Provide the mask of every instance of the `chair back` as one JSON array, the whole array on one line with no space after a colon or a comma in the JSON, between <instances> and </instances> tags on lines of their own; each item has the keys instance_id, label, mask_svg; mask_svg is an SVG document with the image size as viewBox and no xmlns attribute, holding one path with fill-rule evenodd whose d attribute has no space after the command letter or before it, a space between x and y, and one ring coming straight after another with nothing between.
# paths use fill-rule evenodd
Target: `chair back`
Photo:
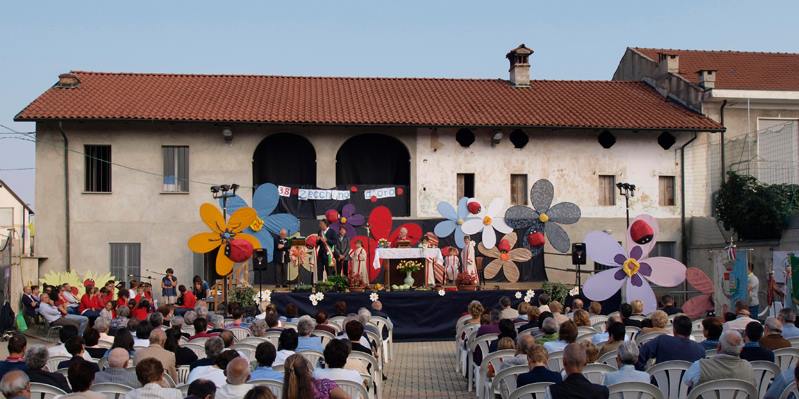
<instances>
[{"instance_id":1,"label":"chair back","mask_svg":"<svg viewBox=\"0 0 799 399\"><path fill-rule=\"evenodd\" d=\"M469 320L473 317L469 314L467 314L460 317L459 318L456 322L455 327L456 325L456 331L458 330L460 326L462 326L465 321Z\"/></svg>"},{"instance_id":2,"label":"chair back","mask_svg":"<svg viewBox=\"0 0 799 399\"><path fill-rule=\"evenodd\" d=\"M597 333L598 331L592 327L582 326L580 326L577 328L578 336L583 334L592 333Z\"/></svg>"},{"instance_id":3,"label":"chair back","mask_svg":"<svg viewBox=\"0 0 799 399\"><path fill-rule=\"evenodd\" d=\"M102 341L98 341L98 344L95 346L99 348L109 349L112 347L113 343L108 341L104 341L100 340Z\"/></svg>"},{"instance_id":4,"label":"chair back","mask_svg":"<svg viewBox=\"0 0 799 399\"><path fill-rule=\"evenodd\" d=\"M66 356L52 356L54 357L49 357L48 361L46 362L46 366L49 372L54 372L58 370L58 364L64 361L66 361L70 359L70 357Z\"/></svg>"},{"instance_id":5,"label":"chair back","mask_svg":"<svg viewBox=\"0 0 799 399\"><path fill-rule=\"evenodd\" d=\"M239 343L235 343L231 348L237 351L244 357L251 361L255 360L255 353L258 347L250 344Z\"/></svg>"},{"instance_id":6,"label":"chair back","mask_svg":"<svg viewBox=\"0 0 799 399\"><path fill-rule=\"evenodd\" d=\"M277 364L279 365L273 364L272 368L274 371L281 372L281 373L284 372L284 364Z\"/></svg>"},{"instance_id":7,"label":"chair back","mask_svg":"<svg viewBox=\"0 0 799 399\"><path fill-rule=\"evenodd\" d=\"M579 334L576 339L576 341L587 340L592 341L593 337L598 334L596 331L592 331L594 332L588 332Z\"/></svg>"},{"instance_id":8,"label":"chair back","mask_svg":"<svg viewBox=\"0 0 799 399\"><path fill-rule=\"evenodd\" d=\"M163 384L160 384L166 388L175 388L177 385L173 378L167 373L163 373L162 380Z\"/></svg>"},{"instance_id":9,"label":"chair back","mask_svg":"<svg viewBox=\"0 0 799 399\"><path fill-rule=\"evenodd\" d=\"M295 322L282 322L282 327L285 329L291 328L292 329L297 330L297 323Z\"/></svg>"},{"instance_id":10,"label":"chair back","mask_svg":"<svg viewBox=\"0 0 799 399\"><path fill-rule=\"evenodd\" d=\"M766 361L753 361L749 363L752 367L757 390L760 398L764 397L771 383L775 377L781 373L780 369L774 362Z\"/></svg>"},{"instance_id":11,"label":"chair back","mask_svg":"<svg viewBox=\"0 0 799 399\"><path fill-rule=\"evenodd\" d=\"M682 383L683 377L685 373L692 363L687 361L682 361L677 360L664 362L651 366L647 371L654 379L658 389L660 390L665 398L686 398L688 387Z\"/></svg>"},{"instance_id":12,"label":"chair back","mask_svg":"<svg viewBox=\"0 0 799 399\"><path fill-rule=\"evenodd\" d=\"M733 379L721 379L700 384L694 387L688 395L687 399L744 399L757 398L757 390L751 383L743 380Z\"/></svg>"},{"instance_id":13,"label":"chair back","mask_svg":"<svg viewBox=\"0 0 799 399\"><path fill-rule=\"evenodd\" d=\"M487 356L489 352L489 347L492 342L498 339L498 333L490 333L477 337L475 333L475 339L470 337L469 342L469 352L474 353L478 347L479 347L483 356ZM476 330L473 332L476 333Z\"/></svg>"},{"instance_id":14,"label":"chair back","mask_svg":"<svg viewBox=\"0 0 799 399\"><path fill-rule=\"evenodd\" d=\"M796 381L789 383L780 395L778 399L788 399L792 394L794 398L799 398L799 390L797 390L797 385Z\"/></svg>"},{"instance_id":15,"label":"chair back","mask_svg":"<svg viewBox=\"0 0 799 399\"><path fill-rule=\"evenodd\" d=\"M661 335L667 335L667 333L663 332L652 332L644 334L639 334L635 337L635 341L636 343L639 347L656 338Z\"/></svg>"},{"instance_id":16,"label":"chair back","mask_svg":"<svg viewBox=\"0 0 799 399\"><path fill-rule=\"evenodd\" d=\"M633 326L625 326L625 340L635 340L636 336L640 333L641 329L637 327Z\"/></svg>"},{"instance_id":17,"label":"chair back","mask_svg":"<svg viewBox=\"0 0 799 399\"><path fill-rule=\"evenodd\" d=\"M31 399L52 399L58 396L65 395L68 393L57 387L46 384L41 383L31 382L30 385Z\"/></svg>"},{"instance_id":18,"label":"chair back","mask_svg":"<svg viewBox=\"0 0 799 399\"><path fill-rule=\"evenodd\" d=\"M305 350L307 351L296 352L301 355L308 361L311 366L316 367L321 364L321 361L323 361L324 357L323 353L318 351L310 350Z\"/></svg>"},{"instance_id":19,"label":"chair back","mask_svg":"<svg viewBox=\"0 0 799 399\"><path fill-rule=\"evenodd\" d=\"M108 359L106 358L101 358L97 360L99 370L101 371L105 370L108 366Z\"/></svg>"},{"instance_id":20,"label":"chair back","mask_svg":"<svg viewBox=\"0 0 799 399\"><path fill-rule=\"evenodd\" d=\"M62 374L64 377L68 377L68 368L61 368L57 370L56 371L56 372Z\"/></svg>"},{"instance_id":21,"label":"chair back","mask_svg":"<svg viewBox=\"0 0 799 399\"><path fill-rule=\"evenodd\" d=\"M351 399L369 399L368 393L364 385L362 384L347 380L333 380L339 388L346 392Z\"/></svg>"},{"instance_id":22,"label":"chair back","mask_svg":"<svg viewBox=\"0 0 799 399\"><path fill-rule=\"evenodd\" d=\"M204 345L193 343L195 342L190 342L185 344L184 343L183 347L188 348L196 355L198 359L202 359L207 357L205 352L205 348Z\"/></svg>"},{"instance_id":23,"label":"chair back","mask_svg":"<svg viewBox=\"0 0 799 399\"><path fill-rule=\"evenodd\" d=\"M188 391L190 384L184 384L177 386L176 389L180 390L181 393L183 397L187 397L188 395Z\"/></svg>"},{"instance_id":24,"label":"chair back","mask_svg":"<svg viewBox=\"0 0 799 399\"><path fill-rule=\"evenodd\" d=\"M282 396L283 382L275 380L252 380L247 383L258 386L259 385L268 387L272 393L276 398L281 398Z\"/></svg>"},{"instance_id":25,"label":"chair back","mask_svg":"<svg viewBox=\"0 0 799 399\"><path fill-rule=\"evenodd\" d=\"M252 345L256 347L261 343L266 341L267 340L263 337L248 336L238 341L238 343Z\"/></svg>"},{"instance_id":26,"label":"chair back","mask_svg":"<svg viewBox=\"0 0 799 399\"><path fill-rule=\"evenodd\" d=\"M608 365L612 367L616 367L617 363L616 359L617 357L618 352L619 351L616 350L605 353L598 358L597 363L602 363Z\"/></svg>"},{"instance_id":27,"label":"chair back","mask_svg":"<svg viewBox=\"0 0 799 399\"><path fill-rule=\"evenodd\" d=\"M605 375L610 372L615 372L616 368L606 364L600 363L592 363L586 365L583 369L582 373L584 377L594 384L604 384Z\"/></svg>"},{"instance_id":28,"label":"chair back","mask_svg":"<svg viewBox=\"0 0 799 399\"><path fill-rule=\"evenodd\" d=\"M344 316L335 316L328 319L328 323L334 324L338 326L341 329L343 329L343 321L347 318Z\"/></svg>"},{"instance_id":29,"label":"chair back","mask_svg":"<svg viewBox=\"0 0 799 399\"><path fill-rule=\"evenodd\" d=\"M509 399L544 399L548 397L548 387L553 384L549 382L543 382L539 383L536 383L525 385L521 387L517 388L510 394Z\"/></svg>"},{"instance_id":30,"label":"chair back","mask_svg":"<svg viewBox=\"0 0 799 399\"><path fill-rule=\"evenodd\" d=\"M606 326L606 321L602 321L600 322L595 322L597 323L592 322L592 327L599 332L602 333L606 332L607 324Z\"/></svg>"},{"instance_id":31,"label":"chair back","mask_svg":"<svg viewBox=\"0 0 799 399\"><path fill-rule=\"evenodd\" d=\"M526 365L519 365L517 366L507 367L496 373L491 382L491 392L498 394L503 398L507 399L510 395L517 387L517 377L521 374L528 372L530 368Z\"/></svg>"},{"instance_id":32,"label":"chair back","mask_svg":"<svg viewBox=\"0 0 799 399\"><path fill-rule=\"evenodd\" d=\"M370 377L374 380L383 377L379 374L380 372L380 366L378 361L375 357L363 352L358 351L354 351L349 354L347 361L352 360L357 361L363 363L365 369L370 370L372 374Z\"/></svg>"},{"instance_id":33,"label":"chair back","mask_svg":"<svg viewBox=\"0 0 799 399\"><path fill-rule=\"evenodd\" d=\"M91 391L101 393L105 395L109 399L120 399L126 397L124 396L134 388L126 385L116 383L112 383L103 383L93 384L90 388Z\"/></svg>"},{"instance_id":34,"label":"chair back","mask_svg":"<svg viewBox=\"0 0 799 399\"><path fill-rule=\"evenodd\" d=\"M561 372L563 369L563 355L564 355L563 351L549 352L547 368L552 371Z\"/></svg>"},{"instance_id":35,"label":"chair back","mask_svg":"<svg viewBox=\"0 0 799 399\"><path fill-rule=\"evenodd\" d=\"M198 337L190 340L189 343L191 343L200 345L204 345L205 343L210 337Z\"/></svg>"},{"instance_id":36,"label":"chair back","mask_svg":"<svg viewBox=\"0 0 799 399\"><path fill-rule=\"evenodd\" d=\"M520 331L516 336L529 335L535 336L536 334L540 329L537 327L533 327Z\"/></svg>"},{"instance_id":37,"label":"chair back","mask_svg":"<svg viewBox=\"0 0 799 399\"><path fill-rule=\"evenodd\" d=\"M602 323L600 324L604 325L609 317L602 315L594 315L589 317L590 323L593 326L597 326L595 325Z\"/></svg>"},{"instance_id":38,"label":"chair back","mask_svg":"<svg viewBox=\"0 0 799 399\"><path fill-rule=\"evenodd\" d=\"M608 386L609 392L609 399L664 399L668 398L656 387L648 383L636 382L625 382Z\"/></svg>"},{"instance_id":39,"label":"chair back","mask_svg":"<svg viewBox=\"0 0 799 399\"><path fill-rule=\"evenodd\" d=\"M799 348L799 337L794 337L786 339L791 343L791 347L795 348Z\"/></svg>"},{"instance_id":40,"label":"chair back","mask_svg":"<svg viewBox=\"0 0 799 399\"><path fill-rule=\"evenodd\" d=\"M182 365L178 367L177 367L176 371L177 373L178 381L176 381L177 384L182 385L187 383L188 376L190 372L190 366L188 365Z\"/></svg>"},{"instance_id":41,"label":"chair back","mask_svg":"<svg viewBox=\"0 0 799 399\"><path fill-rule=\"evenodd\" d=\"M788 368L796 366L799 359L799 349L791 347L787 348L782 348L774 350L775 359L775 363L783 370L787 370Z\"/></svg>"},{"instance_id":42,"label":"chair back","mask_svg":"<svg viewBox=\"0 0 799 399\"><path fill-rule=\"evenodd\" d=\"M250 330L245 328L238 327L234 327L229 329L228 330L232 332L234 336L237 341L240 341L250 336L251 334Z\"/></svg>"},{"instance_id":43,"label":"chair back","mask_svg":"<svg viewBox=\"0 0 799 399\"><path fill-rule=\"evenodd\" d=\"M273 344L276 348L278 347L278 343L281 332L282 331L268 331L265 336L264 338L269 342Z\"/></svg>"},{"instance_id":44,"label":"chair back","mask_svg":"<svg viewBox=\"0 0 799 399\"><path fill-rule=\"evenodd\" d=\"M311 334L312 336L319 337L321 340L321 344L323 348L330 342L334 339L335 339L335 336L331 333L327 331L321 330L314 330Z\"/></svg>"},{"instance_id":45,"label":"chair back","mask_svg":"<svg viewBox=\"0 0 799 399\"><path fill-rule=\"evenodd\" d=\"M709 349L707 350L706 351L706 355L704 355L708 358L715 356L717 353L716 349Z\"/></svg>"}]
</instances>

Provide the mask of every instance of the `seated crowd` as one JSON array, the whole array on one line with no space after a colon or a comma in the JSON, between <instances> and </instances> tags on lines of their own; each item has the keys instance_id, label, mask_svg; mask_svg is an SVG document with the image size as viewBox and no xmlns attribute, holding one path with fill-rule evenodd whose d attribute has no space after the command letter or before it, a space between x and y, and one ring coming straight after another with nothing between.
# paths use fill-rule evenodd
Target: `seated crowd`
<instances>
[{"instance_id":1,"label":"seated crowd","mask_svg":"<svg viewBox=\"0 0 799 399\"><path fill-rule=\"evenodd\" d=\"M245 314L245 310L235 304L228 307L232 320L210 311L204 300L183 301L183 305L162 305L155 309L145 290L137 287L119 288L117 300L107 296L116 287L110 281L101 291L87 284L88 306L84 310L80 299L74 312L70 307L75 294L69 286L49 287L41 295L37 287L25 288L24 314L33 320L39 314L51 326L57 326L60 345L28 345L25 335L14 333L8 341L9 356L0 363L0 390L7 398L18 397L33 383L46 384L66 392L64 397L103 398L102 389L93 392L92 385L108 383L120 384L132 389L124 396L129 399L142 397L181 398L185 396L176 386L183 385L189 397L207 399L266 399L275 397L273 391L258 382L271 381L282 383L282 397L307 399L328 398L342 399L351 397L336 382L347 381L362 385L368 390L377 389L377 381L371 380L372 367L381 357L381 342L370 341L367 331L383 334L372 321L373 316L387 317L379 301L374 302L371 310L362 307L357 313L348 313L346 302L336 303L338 319L333 324L323 309L314 314L300 316L296 305L289 304L281 316L274 305L264 305L260 314ZM355 357L352 352L361 352L377 359ZM91 297L98 301L93 308ZM138 292L132 299L130 292Z\"/></svg>"},{"instance_id":2,"label":"seated crowd","mask_svg":"<svg viewBox=\"0 0 799 399\"><path fill-rule=\"evenodd\" d=\"M509 297L502 297L496 309L487 309L478 301L471 301L458 329L463 352L468 353L469 340L478 340L486 334L496 334L496 339L489 335L488 353L483 354L480 345L474 346L471 361L479 367L485 357L499 350L513 350L505 354L492 355L484 378L492 378L501 371L514 366L527 365L529 371L515 375L516 389L533 383L551 383L548 389L551 398L605 398L609 396L608 386L628 382L656 383L647 371L655 365L671 361L690 362L681 382L689 390L702 383L727 378L748 381L758 388L751 362L760 361L775 362L775 350L792 347L790 339L799 337L795 310L786 308L762 322L750 317L748 304L740 302L735 304L736 312L721 317L709 316L695 323L681 312L670 295L661 298L661 307L647 316L643 315L643 302L623 303L618 311L606 316L601 315L601 304L592 302L586 310L581 299L574 299L570 311L565 314L563 304L549 299L547 293L536 297L537 306L522 301L515 310ZM778 398L789 384L796 381L797 368L792 366L775 377L767 392L761 392L761 397ZM617 369L611 372L605 370L607 366L596 366L594 370L602 370L603 375L592 383L582 373L583 368L593 363L604 363ZM562 361L562 369L553 369L550 358L555 353Z\"/></svg>"}]
</instances>

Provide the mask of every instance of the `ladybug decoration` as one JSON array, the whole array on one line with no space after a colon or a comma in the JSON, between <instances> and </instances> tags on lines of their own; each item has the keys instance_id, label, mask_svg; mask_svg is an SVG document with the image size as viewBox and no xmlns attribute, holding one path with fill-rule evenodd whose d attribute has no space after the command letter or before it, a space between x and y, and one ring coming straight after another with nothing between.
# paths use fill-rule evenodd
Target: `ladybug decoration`
<instances>
[{"instance_id":1,"label":"ladybug decoration","mask_svg":"<svg viewBox=\"0 0 799 399\"><path fill-rule=\"evenodd\" d=\"M497 249L501 252L508 252L512 249L511 248L509 241L506 239L502 239L497 245Z\"/></svg>"},{"instance_id":2,"label":"ladybug decoration","mask_svg":"<svg viewBox=\"0 0 799 399\"><path fill-rule=\"evenodd\" d=\"M334 223L339 220L339 214L337 210L333 209L330 209L325 212L325 217L328 223Z\"/></svg>"},{"instance_id":3,"label":"ladybug decoration","mask_svg":"<svg viewBox=\"0 0 799 399\"><path fill-rule=\"evenodd\" d=\"M470 200L467 204L467 208L469 212L470 213L474 215L475 215L481 212L482 207L480 203L478 201L474 200Z\"/></svg>"},{"instance_id":4,"label":"ladybug decoration","mask_svg":"<svg viewBox=\"0 0 799 399\"><path fill-rule=\"evenodd\" d=\"M305 244L307 248L312 248L316 247L317 239L318 238L316 234L313 234L308 236L305 240Z\"/></svg>"},{"instance_id":5,"label":"ladybug decoration","mask_svg":"<svg viewBox=\"0 0 799 399\"><path fill-rule=\"evenodd\" d=\"M529 245L534 248L538 248L544 246L545 242L545 237L543 232L539 231L532 231L528 233L526 238Z\"/></svg>"},{"instance_id":6,"label":"ladybug decoration","mask_svg":"<svg viewBox=\"0 0 799 399\"><path fill-rule=\"evenodd\" d=\"M649 242L653 239L654 235L654 229L646 221L642 220L636 220L630 227L630 236L633 241L638 244L645 244Z\"/></svg>"},{"instance_id":7,"label":"ladybug decoration","mask_svg":"<svg viewBox=\"0 0 799 399\"><path fill-rule=\"evenodd\" d=\"M248 241L243 239L234 239L225 247L225 255L229 258L236 263L240 263L245 261L249 259L253 252L253 248L252 244Z\"/></svg>"}]
</instances>

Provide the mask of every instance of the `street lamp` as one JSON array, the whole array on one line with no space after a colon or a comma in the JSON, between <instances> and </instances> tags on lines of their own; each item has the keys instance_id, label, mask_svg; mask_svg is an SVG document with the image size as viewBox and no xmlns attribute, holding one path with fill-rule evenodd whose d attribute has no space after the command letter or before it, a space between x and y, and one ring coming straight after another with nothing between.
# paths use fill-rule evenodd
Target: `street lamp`
<instances>
[{"instance_id":1,"label":"street lamp","mask_svg":"<svg viewBox=\"0 0 799 399\"><path fill-rule=\"evenodd\" d=\"M235 196L236 192L240 185L234 183L232 184L215 185L210 187L210 191L213 199L222 199L223 220L227 223L226 204L228 198ZM224 302L223 314L227 316L227 301L228 297L227 293L228 277L226 274L223 278L223 304ZM218 249L224 251L223 247ZM217 313L220 309L216 309Z\"/></svg>"},{"instance_id":2,"label":"street lamp","mask_svg":"<svg viewBox=\"0 0 799 399\"><path fill-rule=\"evenodd\" d=\"M626 222L628 229L630 224L629 205L629 198L634 196L636 188L634 184L620 182L616 184L620 195L625 197L626 218Z\"/></svg>"}]
</instances>

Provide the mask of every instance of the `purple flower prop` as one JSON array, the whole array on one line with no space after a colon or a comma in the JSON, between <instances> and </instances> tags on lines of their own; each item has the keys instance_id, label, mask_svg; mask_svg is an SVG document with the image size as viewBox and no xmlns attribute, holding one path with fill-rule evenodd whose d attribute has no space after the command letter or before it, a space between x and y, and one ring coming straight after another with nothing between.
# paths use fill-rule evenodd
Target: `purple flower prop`
<instances>
[{"instance_id":1,"label":"purple flower prop","mask_svg":"<svg viewBox=\"0 0 799 399\"><path fill-rule=\"evenodd\" d=\"M350 204L346 204L342 209L341 215L339 217L338 221L332 223L330 228L337 233L342 226L347 232L347 236L351 238L357 235L355 228L365 224L365 219L363 215L355 213L356 209L354 205Z\"/></svg>"},{"instance_id":2,"label":"purple flower prop","mask_svg":"<svg viewBox=\"0 0 799 399\"><path fill-rule=\"evenodd\" d=\"M644 313L647 314L657 309L657 300L649 282L665 287L672 287L680 284L685 280L686 272L686 266L674 259L666 257L648 257L649 253L654 246L658 229L655 219L647 215L638 216L634 221L643 220L653 228L655 235L652 240L643 244L638 244L631 240L629 230L627 236L629 250L625 250L615 239L606 233L595 231L588 233L585 238L587 256L597 263L611 267L610 269L597 273L586 281L583 287L584 294L590 299L596 301L601 301L613 296L626 282L626 293L624 301L629 302L637 299L642 301L644 305Z\"/></svg>"}]
</instances>

